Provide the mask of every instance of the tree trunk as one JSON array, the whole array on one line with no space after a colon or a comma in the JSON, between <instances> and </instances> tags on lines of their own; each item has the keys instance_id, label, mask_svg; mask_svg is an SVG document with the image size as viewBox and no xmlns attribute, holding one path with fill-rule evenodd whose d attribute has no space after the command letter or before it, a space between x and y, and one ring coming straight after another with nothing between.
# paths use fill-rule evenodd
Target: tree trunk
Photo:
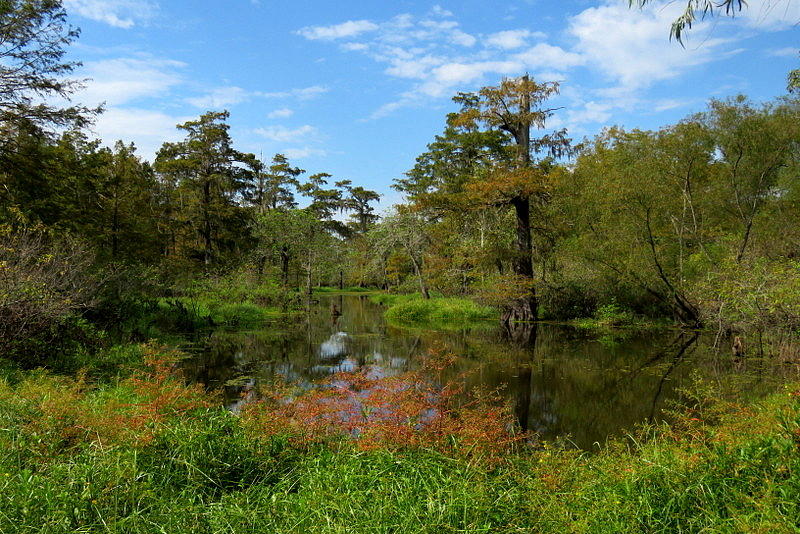
<instances>
[{"instance_id":1,"label":"tree trunk","mask_svg":"<svg viewBox=\"0 0 800 534\"><path fill-rule=\"evenodd\" d=\"M202 236L204 241L204 252L203 256L205 265L209 265L211 262L212 236L212 224L210 219L211 187L210 181L206 179L203 185L203 218L204 216Z\"/></svg>"},{"instance_id":2,"label":"tree trunk","mask_svg":"<svg viewBox=\"0 0 800 534\"><path fill-rule=\"evenodd\" d=\"M422 275L422 271L418 262L412 253L411 257L415 272L417 276L420 288L421 293L424 299L430 299L430 295L427 287L425 283Z\"/></svg>"},{"instance_id":3,"label":"tree trunk","mask_svg":"<svg viewBox=\"0 0 800 534\"><path fill-rule=\"evenodd\" d=\"M513 271L523 283L527 284L522 296L508 305L502 316L503 322L535 321L537 317L537 302L533 280L532 245L530 222L530 200L526 197L515 197L512 201L515 210L516 220L516 236L515 243L516 253L512 262Z\"/></svg>"},{"instance_id":4,"label":"tree trunk","mask_svg":"<svg viewBox=\"0 0 800 534\"><path fill-rule=\"evenodd\" d=\"M281 263L282 282L284 287L288 287L289 275L289 257L288 248L284 245L281 249L280 253Z\"/></svg>"},{"instance_id":5,"label":"tree trunk","mask_svg":"<svg viewBox=\"0 0 800 534\"><path fill-rule=\"evenodd\" d=\"M511 303L503 313L502 320L507 323L514 322L535 321L537 317L537 304L533 280L532 245L530 221L530 198L522 195L512 198L511 203L514 208L516 217L515 255L512 264L513 272L520 280L528 286L521 297ZM517 123L507 126L514 136L518 151L518 163L521 169L531 167L530 136L531 124L530 120L531 100L530 95L526 90L522 95L520 101L520 117L525 117ZM522 79L525 84L529 79L527 73Z\"/></svg>"}]
</instances>

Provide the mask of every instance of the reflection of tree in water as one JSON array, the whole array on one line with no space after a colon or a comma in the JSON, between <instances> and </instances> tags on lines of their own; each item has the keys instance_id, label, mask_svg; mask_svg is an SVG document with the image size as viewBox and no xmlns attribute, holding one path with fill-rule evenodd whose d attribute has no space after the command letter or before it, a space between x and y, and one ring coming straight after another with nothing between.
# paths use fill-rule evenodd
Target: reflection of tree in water
<instances>
[{"instance_id":1,"label":"reflection of tree in water","mask_svg":"<svg viewBox=\"0 0 800 534\"><path fill-rule=\"evenodd\" d=\"M216 332L195 344L197 357L186 364L187 375L212 387L221 387L232 379L244 378L227 389L229 402L278 380L298 383L301 388L312 387L314 381L339 371L352 371L366 367L382 376L391 376L419 368L422 358L432 350L456 355L455 365L441 376L445 380L465 375L467 389L476 386L492 389L504 386L503 393L512 405L521 427L540 432L547 440L568 433L580 447L590 448L595 441L603 442L608 435L630 431L636 423L659 418L663 403L678 396L676 389L696 368L705 376L735 373L730 357L721 363L701 334L665 332L635 333L608 346L574 328L547 324L519 323L513 328L503 328L495 324L442 331L403 329L387 325L383 320L383 308L359 296L322 297L308 315L293 315L273 322L257 332ZM341 315L332 314L332 302ZM755 378L750 388L755 389L758 383Z\"/></svg>"}]
</instances>

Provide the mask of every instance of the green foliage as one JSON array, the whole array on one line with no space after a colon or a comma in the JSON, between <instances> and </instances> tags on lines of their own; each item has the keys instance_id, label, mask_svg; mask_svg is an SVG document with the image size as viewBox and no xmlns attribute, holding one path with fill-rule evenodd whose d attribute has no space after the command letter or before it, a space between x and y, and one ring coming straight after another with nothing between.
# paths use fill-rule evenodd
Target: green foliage
<instances>
[{"instance_id":1,"label":"green foliage","mask_svg":"<svg viewBox=\"0 0 800 534\"><path fill-rule=\"evenodd\" d=\"M419 294L401 295L394 295L382 294L371 297L373 301L389 306L384 316L391 322L403 325L434 328L463 325L472 322L495 318L497 317L497 311L492 308L480 305L469 299L438 297L434 296L428 299Z\"/></svg>"},{"instance_id":2,"label":"green foliage","mask_svg":"<svg viewBox=\"0 0 800 534\"><path fill-rule=\"evenodd\" d=\"M168 532L378 532L688 532L699 531L788 532L800 529L800 456L800 389L786 388L756 404L743 406L718 401L720 393L699 382L687 394L688 406L672 425L644 429L633 441L613 443L596 454L583 454L546 445L507 456L500 464L485 465L471 457L450 457L430 451L390 452L384 450L358 451L344 444L297 449L281 438L254 440L237 417L223 410L199 407L184 409L175 400L163 406L161 400L178 385L147 379L139 383L122 380L101 388L37 373L13 384L0 380L0 532L61 531L152 532L154 527ZM137 417L157 413L135 432L126 430Z\"/></svg>"},{"instance_id":3,"label":"green foliage","mask_svg":"<svg viewBox=\"0 0 800 534\"><path fill-rule=\"evenodd\" d=\"M80 63L65 60L66 47L78 37L79 31L66 24L66 14L60 0L5 0L0 3L0 93L0 131L7 132L19 125L53 126L86 125L93 114L98 112L81 106L59 106L54 103L67 98L81 87L80 81L67 78Z\"/></svg>"}]
</instances>

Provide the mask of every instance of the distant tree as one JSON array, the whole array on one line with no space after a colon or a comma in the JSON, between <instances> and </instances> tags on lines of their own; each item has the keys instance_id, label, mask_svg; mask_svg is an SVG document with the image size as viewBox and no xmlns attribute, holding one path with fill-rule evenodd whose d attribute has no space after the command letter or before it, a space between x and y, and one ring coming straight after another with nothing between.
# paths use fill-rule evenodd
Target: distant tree
<instances>
[{"instance_id":1,"label":"distant tree","mask_svg":"<svg viewBox=\"0 0 800 534\"><path fill-rule=\"evenodd\" d=\"M375 246L372 251L373 255L382 259L388 257L392 250L400 250L410 261L422 295L426 299L431 298L426 278L425 261L425 255L431 244L427 229L428 223L424 214L418 210L410 209L406 206L402 206L393 214L386 217L370 232L370 240Z\"/></svg>"},{"instance_id":2,"label":"distant tree","mask_svg":"<svg viewBox=\"0 0 800 534\"><path fill-rule=\"evenodd\" d=\"M228 112L208 112L197 119L177 126L187 134L185 141L164 144L157 154L155 165L157 171L173 182L187 194L182 211L186 222L200 238L201 246L200 254L205 265L210 265L225 242L235 238L238 217L237 202L245 186L245 177L242 168L252 157L234 150L228 131Z\"/></svg>"},{"instance_id":3,"label":"distant tree","mask_svg":"<svg viewBox=\"0 0 800 534\"><path fill-rule=\"evenodd\" d=\"M264 200L269 209L276 209L281 208L285 209L297 207L297 204L292 189L297 188L299 184L298 177L305 172L305 170L291 166L287 158L282 154L276 154L273 158L272 162L266 174L266 184Z\"/></svg>"},{"instance_id":4,"label":"distant tree","mask_svg":"<svg viewBox=\"0 0 800 534\"><path fill-rule=\"evenodd\" d=\"M374 208L370 203L380 201L380 196L377 192L366 189L361 186L352 186L349 180L336 182L337 187L342 189L346 192L342 200L344 208L353 212L351 217L353 220L353 225L357 233L364 234L369 230L370 226L376 222L379 218L374 212Z\"/></svg>"},{"instance_id":5,"label":"distant tree","mask_svg":"<svg viewBox=\"0 0 800 534\"><path fill-rule=\"evenodd\" d=\"M346 208L340 188L329 188L327 179L332 177L327 173L317 173L308 177L307 181L298 187L298 191L309 199L310 203L307 209L316 216L326 230L337 234L341 237L347 237L350 233L345 224L334 217Z\"/></svg>"}]
</instances>

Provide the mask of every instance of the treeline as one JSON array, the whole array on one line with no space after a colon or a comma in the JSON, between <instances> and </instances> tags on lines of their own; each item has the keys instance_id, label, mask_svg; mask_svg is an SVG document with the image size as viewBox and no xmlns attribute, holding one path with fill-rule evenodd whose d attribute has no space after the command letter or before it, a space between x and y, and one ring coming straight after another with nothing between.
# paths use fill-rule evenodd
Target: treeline
<instances>
[{"instance_id":1,"label":"treeline","mask_svg":"<svg viewBox=\"0 0 800 534\"><path fill-rule=\"evenodd\" d=\"M343 285L347 242L359 239L375 220L374 207L378 194L343 180L329 185L330 175L321 172L310 176L277 153L269 163L234 149L228 133L227 114L211 112L179 126L186 134L184 141L164 144L152 165L137 156L134 145L119 142L109 150L77 128L53 137L30 123L5 125L0 162L0 354L34 364L53 354L76 354L107 343L101 330L125 331L122 339L145 339L153 334L153 324L168 322L170 330L194 328L219 316L214 310L241 304L234 314L253 314L246 305L286 308L300 304L298 288L308 295L320 283ZM164 311L162 297L174 297ZM209 276L220 281L209 285Z\"/></svg>"},{"instance_id":2,"label":"treeline","mask_svg":"<svg viewBox=\"0 0 800 534\"><path fill-rule=\"evenodd\" d=\"M290 268L302 270L303 254L309 255L307 238L321 229L331 240L329 247L362 233L375 219L373 203L379 199L377 194L344 180L328 186L329 175L321 172L304 179L304 170L294 166L280 153L267 163L234 149L228 133L227 112L211 112L177 127L186 132L184 141L164 144L152 165L138 156L133 145L118 141L113 149L104 147L80 130L71 130L53 139L32 125L8 127L3 130L4 145L0 151L0 215L8 230L35 227L80 237L93 246L103 261L167 264L172 270L195 272L202 268L225 268L255 258L263 271L265 264L282 265L284 277ZM352 220L346 222L335 217L350 212Z\"/></svg>"},{"instance_id":3,"label":"treeline","mask_svg":"<svg viewBox=\"0 0 800 534\"><path fill-rule=\"evenodd\" d=\"M471 294L506 308L517 299L535 298L539 318L564 319L592 316L600 308L630 311L648 317L669 317L682 324L730 330L748 327L800 327L800 100L789 97L758 105L742 96L710 102L707 110L656 131L610 129L576 146L561 133L543 129L550 114L545 101L556 85L540 85L523 78L456 97L463 109L448 116L446 128L393 187L407 195L410 200L368 234L374 245L364 249L359 261L365 281L428 294L432 288L449 294ZM542 128L538 138L528 133Z\"/></svg>"}]
</instances>

